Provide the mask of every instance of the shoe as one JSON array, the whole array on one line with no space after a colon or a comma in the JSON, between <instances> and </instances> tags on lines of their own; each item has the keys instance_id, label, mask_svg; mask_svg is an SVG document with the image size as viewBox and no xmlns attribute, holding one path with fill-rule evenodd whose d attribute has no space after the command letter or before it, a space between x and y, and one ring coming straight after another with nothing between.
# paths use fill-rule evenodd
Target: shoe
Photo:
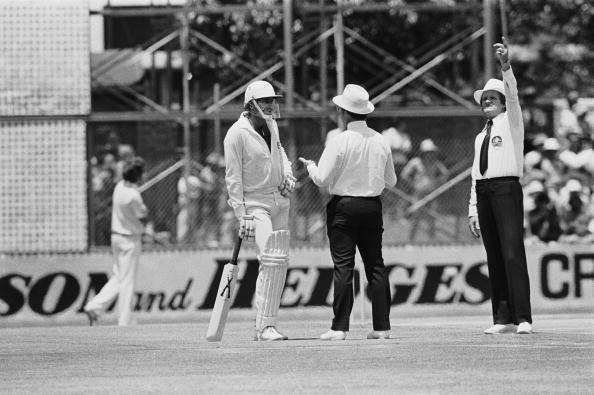
<instances>
[{"instance_id":1,"label":"shoe","mask_svg":"<svg viewBox=\"0 0 594 395\"><path fill-rule=\"evenodd\" d=\"M367 339L388 339L390 338L390 334L389 331L377 331L373 330L367 334Z\"/></svg>"},{"instance_id":2,"label":"shoe","mask_svg":"<svg viewBox=\"0 0 594 395\"><path fill-rule=\"evenodd\" d=\"M85 315L86 314L89 321L89 326L93 326L98 320L98 315L95 311L91 310L84 310Z\"/></svg>"},{"instance_id":3,"label":"shoe","mask_svg":"<svg viewBox=\"0 0 594 395\"><path fill-rule=\"evenodd\" d=\"M344 331L339 331L341 330L336 331L331 329L324 333L324 334L320 335L320 339L323 340L345 340L346 338L346 332Z\"/></svg>"},{"instance_id":4,"label":"shoe","mask_svg":"<svg viewBox=\"0 0 594 395\"><path fill-rule=\"evenodd\" d=\"M514 331L515 327L515 325L511 324L494 324L494 325L484 330L485 335L486 334L496 334L509 333Z\"/></svg>"},{"instance_id":5,"label":"shoe","mask_svg":"<svg viewBox=\"0 0 594 395\"><path fill-rule=\"evenodd\" d=\"M521 322L518 327L517 330L517 334L531 334L532 332L532 325L528 322Z\"/></svg>"},{"instance_id":6,"label":"shoe","mask_svg":"<svg viewBox=\"0 0 594 395\"><path fill-rule=\"evenodd\" d=\"M289 338L276 330L275 326L267 326L261 331L256 331L255 340L260 341L273 341L286 340Z\"/></svg>"}]
</instances>

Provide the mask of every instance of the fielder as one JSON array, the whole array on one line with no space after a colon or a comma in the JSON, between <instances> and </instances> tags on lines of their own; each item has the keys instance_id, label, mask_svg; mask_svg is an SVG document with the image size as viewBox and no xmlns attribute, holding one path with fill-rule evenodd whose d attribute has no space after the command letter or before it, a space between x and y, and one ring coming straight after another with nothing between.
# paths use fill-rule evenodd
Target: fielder
<instances>
[{"instance_id":1,"label":"fielder","mask_svg":"<svg viewBox=\"0 0 594 395\"><path fill-rule=\"evenodd\" d=\"M113 273L111 277L98 294L85 305L84 310L91 326L98 320L99 315L107 309L117 296L119 314L118 325L125 326L133 324L131 306L134 289L134 285L141 249L141 238L145 228L144 220L148 212L138 189L144 170L145 161L137 157L123 164L123 179L118 182L114 190L111 227L111 244L113 253L116 259L113 265Z\"/></svg>"},{"instance_id":2,"label":"fielder","mask_svg":"<svg viewBox=\"0 0 594 395\"><path fill-rule=\"evenodd\" d=\"M295 182L289 162L279 139L278 127L275 120L280 114L276 98L281 96L275 94L272 85L264 81L255 81L247 87L244 99L245 110L227 132L224 142L226 173L225 177L229 198L228 203L233 209L240 225L239 234L246 240L255 238L260 263L255 295L256 318L255 323L255 340L285 340L288 338L276 329L280 300L284 287L288 262L289 244L288 218L290 205L288 195L295 189Z\"/></svg>"}]
</instances>

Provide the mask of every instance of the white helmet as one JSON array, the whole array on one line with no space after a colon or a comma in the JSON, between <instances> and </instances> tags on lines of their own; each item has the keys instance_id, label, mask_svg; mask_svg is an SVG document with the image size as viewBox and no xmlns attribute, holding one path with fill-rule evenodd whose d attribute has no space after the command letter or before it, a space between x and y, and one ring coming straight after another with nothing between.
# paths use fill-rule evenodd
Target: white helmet
<instances>
[{"instance_id":1,"label":"white helmet","mask_svg":"<svg viewBox=\"0 0 594 395\"><path fill-rule=\"evenodd\" d=\"M246 89L244 99L244 105L246 105L253 99L269 98L272 97L277 98L282 96L275 93L273 86L269 83L265 81L255 81L249 84Z\"/></svg>"}]
</instances>

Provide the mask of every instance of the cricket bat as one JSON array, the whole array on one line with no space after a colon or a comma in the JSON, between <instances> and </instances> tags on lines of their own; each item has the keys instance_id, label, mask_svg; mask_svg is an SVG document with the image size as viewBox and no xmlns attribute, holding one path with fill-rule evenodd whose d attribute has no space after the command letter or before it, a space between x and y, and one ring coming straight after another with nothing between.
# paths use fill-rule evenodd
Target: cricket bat
<instances>
[{"instance_id":1,"label":"cricket bat","mask_svg":"<svg viewBox=\"0 0 594 395\"><path fill-rule=\"evenodd\" d=\"M215 302L211 315L206 337L207 341L213 342L216 341L221 341L229 310L233 302L233 296L237 281L238 268L237 264L237 260L242 241L242 237L238 237L235 243L232 258L224 267L219 285Z\"/></svg>"}]
</instances>

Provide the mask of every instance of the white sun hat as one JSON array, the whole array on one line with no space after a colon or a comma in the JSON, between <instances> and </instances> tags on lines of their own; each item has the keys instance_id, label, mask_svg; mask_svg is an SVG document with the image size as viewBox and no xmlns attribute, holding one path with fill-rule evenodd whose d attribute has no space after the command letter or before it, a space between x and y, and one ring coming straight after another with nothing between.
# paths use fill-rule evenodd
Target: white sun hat
<instances>
[{"instance_id":1,"label":"white sun hat","mask_svg":"<svg viewBox=\"0 0 594 395\"><path fill-rule=\"evenodd\" d=\"M269 83L265 81L255 81L249 84L246 89L244 97L244 106L248 103L253 99L269 98L272 97L277 98L282 96L275 93L273 86Z\"/></svg>"},{"instance_id":2,"label":"white sun hat","mask_svg":"<svg viewBox=\"0 0 594 395\"><path fill-rule=\"evenodd\" d=\"M334 104L343 109L352 113L364 115L368 114L374 111L374 105L369 100L369 94L363 87L353 84L347 84L342 94L334 97L332 100Z\"/></svg>"},{"instance_id":3,"label":"white sun hat","mask_svg":"<svg viewBox=\"0 0 594 395\"><path fill-rule=\"evenodd\" d=\"M476 102L480 105L482 96L485 91L495 91L501 93L505 98L505 94L504 81L497 79L489 79L486 83L483 89L476 90L473 95Z\"/></svg>"}]
</instances>

